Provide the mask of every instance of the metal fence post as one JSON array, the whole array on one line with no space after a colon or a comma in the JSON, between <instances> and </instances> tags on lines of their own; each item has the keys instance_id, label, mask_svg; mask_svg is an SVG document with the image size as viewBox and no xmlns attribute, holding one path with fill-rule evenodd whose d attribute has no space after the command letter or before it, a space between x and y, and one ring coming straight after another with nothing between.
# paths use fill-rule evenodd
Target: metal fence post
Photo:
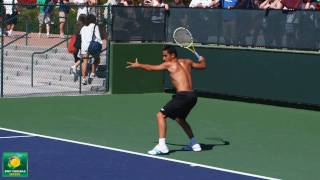
<instances>
[{"instance_id":1,"label":"metal fence post","mask_svg":"<svg viewBox=\"0 0 320 180\"><path fill-rule=\"evenodd\" d=\"M80 61L80 69L79 82L79 94L83 93L82 92L82 82L81 84L82 80L82 67L83 59L81 56Z\"/></svg>"},{"instance_id":2,"label":"metal fence post","mask_svg":"<svg viewBox=\"0 0 320 180\"><path fill-rule=\"evenodd\" d=\"M1 21L1 92L0 96L3 97L3 77L4 73L3 69L4 67L4 63L3 61L4 57L3 52L4 54L4 48L3 50L4 46L4 23L5 22Z\"/></svg>"},{"instance_id":3,"label":"metal fence post","mask_svg":"<svg viewBox=\"0 0 320 180\"><path fill-rule=\"evenodd\" d=\"M107 20L106 25L107 30L106 35L107 46L106 55L106 61L107 59L106 64L106 91L109 92L109 84L110 80L109 82L110 76L109 77L110 60L110 49L111 33L110 35L111 31L111 17L112 19L111 14L112 7L110 3L107 8L108 8Z\"/></svg>"},{"instance_id":4,"label":"metal fence post","mask_svg":"<svg viewBox=\"0 0 320 180\"><path fill-rule=\"evenodd\" d=\"M31 87L33 87L33 76L34 62L34 53L32 53L31 66Z\"/></svg>"},{"instance_id":5,"label":"metal fence post","mask_svg":"<svg viewBox=\"0 0 320 180\"><path fill-rule=\"evenodd\" d=\"M29 37L28 32L28 18L25 18L25 28L26 36L25 45L28 46L28 35Z\"/></svg>"}]
</instances>

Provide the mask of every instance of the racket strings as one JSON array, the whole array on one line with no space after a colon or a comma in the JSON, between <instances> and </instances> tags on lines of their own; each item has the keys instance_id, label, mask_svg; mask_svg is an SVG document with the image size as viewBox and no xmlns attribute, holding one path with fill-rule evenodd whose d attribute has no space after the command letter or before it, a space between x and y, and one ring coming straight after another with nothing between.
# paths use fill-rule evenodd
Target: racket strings
<instances>
[{"instance_id":1,"label":"racket strings","mask_svg":"<svg viewBox=\"0 0 320 180\"><path fill-rule=\"evenodd\" d=\"M186 47L190 46L193 42L192 36L191 35L189 31L185 29L177 29L174 33L173 37L177 44L182 45L180 46Z\"/></svg>"}]
</instances>

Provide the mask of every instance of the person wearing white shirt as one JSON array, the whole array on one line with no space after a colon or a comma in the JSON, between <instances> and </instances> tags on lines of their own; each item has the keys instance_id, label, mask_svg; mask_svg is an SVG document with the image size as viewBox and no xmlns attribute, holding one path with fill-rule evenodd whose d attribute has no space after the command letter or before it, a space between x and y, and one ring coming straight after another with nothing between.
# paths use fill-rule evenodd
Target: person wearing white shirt
<instances>
[{"instance_id":1,"label":"person wearing white shirt","mask_svg":"<svg viewBox=\"0 0 320 180\"><path fill-rule=\"evenodd\" d=\"M214 8L219 6L220 2L220 0L192 0L190 4L189 3L189 7L194 8L198 7L201 8Z\"/></svg>"},{"instance_id":2,"label":"person wearing white shirt","mask_svg":"<svg viewBox=\"0 0 320 180\"><path fill-rule=\"evenodd\" d=\"M87 17L86 24L80 31L81 39L81 55L83 59L82 68L82 84L85 85L88 83L87 78L87 66L89 58L88 48L90 44L91 41L93 40L101 44L102 44L102 41L98 25L95 24L96 20L95 16L91 14L90 13ZM100 62L100 57L98 56L100 55L92 57L94 58L94 63L93 63L91 72L90 77L91 78L95 77L96 70ZM94 39L92 39L93 37L93 32L94 34Z\"/></svg>"},{"instance_id":3,"label":"person wearing white shirt","mask_svg":"<svg viewBox=\"0 0 320 180\"><path fill-rule=\"evenodd\" d=\"M17 10L15 6L18 2L17 0L3 0L3 2L5 9L6 13L5 17L5 21L7 25L7 32L8 36L11 36L15 25L17 22L17 14L18 16Z\"/></svg>"},{"instance_id":4,"label":"person wearing white shirt","mask_svg":"<svg viewBox=\"0 0 320 180\"><path fill-rule=\"evenodd\" d=\"M88 0L73 0L73 4L74 2L77 6L78 5L77 15L77 19L78 21L79 17L81 14L88 15L88 10L89 12L88 7Z\"/></svg>"}]
</instances>

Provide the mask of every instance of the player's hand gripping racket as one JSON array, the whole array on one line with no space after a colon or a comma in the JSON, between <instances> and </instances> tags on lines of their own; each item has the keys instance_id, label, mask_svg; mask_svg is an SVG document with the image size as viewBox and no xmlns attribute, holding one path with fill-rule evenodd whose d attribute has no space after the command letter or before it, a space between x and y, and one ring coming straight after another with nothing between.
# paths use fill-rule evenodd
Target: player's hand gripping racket
<instances>
[{"instance_id":1,"label":"player's hand gripping racket","mask_svg":"<svg viewBox=\"0 0 320 180\"><path fill-rule=\"evenodd\" d=\"M193 42L193 38L191 32L187 29L183 27L179 27L174 31L173 36L173 38L176 43L177 44L182 47L187 49L193 53L194 53L198 60L200 59L200 56L195 50Z\"/></svg>"}]
</instances>

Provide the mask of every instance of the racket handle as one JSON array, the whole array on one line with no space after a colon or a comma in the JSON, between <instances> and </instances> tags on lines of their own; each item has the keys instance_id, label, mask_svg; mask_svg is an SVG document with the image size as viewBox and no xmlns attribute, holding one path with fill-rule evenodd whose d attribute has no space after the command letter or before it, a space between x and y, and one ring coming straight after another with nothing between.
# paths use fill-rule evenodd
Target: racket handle
<instances>
[{"instance_id":1,"label":"racket handle","mask_svg":"<svg viewBox=\"0 0 320 180\"><path fill-rule=\"evenodd\" d=\"M198 60L200 60L200 55L195 51L194 53Z\"/></svg>"}]
</instances>

